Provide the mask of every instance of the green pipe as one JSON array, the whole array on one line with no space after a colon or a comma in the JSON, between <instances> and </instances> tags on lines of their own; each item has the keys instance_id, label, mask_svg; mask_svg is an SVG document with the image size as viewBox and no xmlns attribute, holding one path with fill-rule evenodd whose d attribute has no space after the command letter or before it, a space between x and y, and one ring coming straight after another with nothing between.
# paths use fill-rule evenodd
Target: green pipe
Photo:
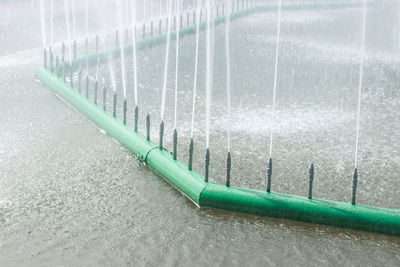
<instances>
[{"instance_id":1,"label":"green pipe","mask_svg":"<svg viewBox=\"0 0 400 267\"><path fill-rule=\"evenodd\" d=\"M196 203L199 203L200 192L205 186L201 175L195 172L188 172L186 165L178 161L174 161L171 154L164 150L160 150L156 144L147 140L145 136L136 131L131 127L125 124L119 119L113 117L113 114L96 105L92 100L84 98L77 90L72 88L54 75L44 68L40 68L36 73L36 77L44 84L52 89L58 95L68 103L75 108L92 121L135 155L139 160L144 162L150 166L155 172L159 174Z\"/></svg>"},{"instance_id":2,"label":"green pipe","mask_svg":"<svg viewBox=\"0 0 400 267\"><path fill-rule=\"evenodd\" d=\"M125 125L119 118L113 118L111 113L94 104L91 100L84 97L76 90L71 87L45 68L36 71L36 77L63 99L83 114L129 150L141 161L146 163L152 169L199 206L248 213L265 216L340 227L373 232L391 235L400 236L400 210L389 209L325 200L278 193L269 193L262 191L228 186L205 182L203 176L193 171L190 171L186 165L178 160L174 160L172 155L167 150L160 150L158 146L136 131L132 127Z\"/></svg>"},{"instance_id":3,"label":"green pipe","mask_svg":"<svg viewBox=\"0 0 400 267\"><path fill-rule=\"evenodd\" d=\"M308 199L307 197L275 193L268 193L263 191L234 187L229 187L212 183L208 183L204 190L202 191L199 204L200 206L260 215L265 216L325 225L340 227L373 232L397 236L400 236L400 210L388 209L376 207L359 205L353 205L349 203L317 199Z\"/></svg>"}]
</instances>

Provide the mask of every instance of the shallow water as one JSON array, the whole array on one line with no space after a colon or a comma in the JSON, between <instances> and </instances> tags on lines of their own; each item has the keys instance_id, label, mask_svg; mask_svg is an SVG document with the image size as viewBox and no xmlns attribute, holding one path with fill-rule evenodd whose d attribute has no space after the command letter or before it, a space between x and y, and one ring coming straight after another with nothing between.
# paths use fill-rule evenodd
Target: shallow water
<instances>
[{"instance_id":1,"label":"shallow water","mask_svg":"<svg viewBox=\"0 0 400 267\"><path fill-rule=\"evenodd\" d=\"M35 81L34 72L42 63L38 1L23 1L0 4L1 12L9 9L10 17L1 17L2 47L0 66L0 126L0 266L107 265L262 265L351 266L374 265L398 266L400 262L400 243L398 238L361 232L207 209L199 209L167 183L148 169L138 166L135 158L81 115ZM282 14L282 47L277 100L277 131L275 136L273 191L306 195L308 166L312 161L316 166L315 197L349 202L354 148L357 90L359 8L349 9L286 11ZM359 203L398 209L400 203L397 179L400 163L398 144L400 137L399 55L398 35L388 29L398 30L398 2L386 0L376 2L368 12L366 77L361 120ZM264 190L269 130L273 122L270 118L273 66L275 13L263 13L232 22L232 103L233 107L232 144L233 161L232 184ZM223 27L217 27L211 143L212 150L211 181L224 183L226 144L224 41ZM158 140L158 130L162 65L159 60L165 54L165 46L138 52L141 117L140 126L144 130L144 113L152 114L152 139ZM182 39L180 51L181 58L178 130L180 136L179 157L186 162L190 135L190 121L192 77L194 66L194 35ZM200 82L195 137L195 169L203 173L204 135L204 78ZM173 101L173 82L170 82L166 113L167 148L171 148ZM100 75L109 78L106 66L100 70ZM61 41L65 33L60 29L56 40ZM127 103L134 103L131 90ZM200 67L200 77L205 77L204 68ZM130 109L130 124L134 116ZM200 57L201 67L206 58ZM112 28L113 19L107 21ZM22 31L15 37L14 31Z\"/></svg>"}]
</instances>

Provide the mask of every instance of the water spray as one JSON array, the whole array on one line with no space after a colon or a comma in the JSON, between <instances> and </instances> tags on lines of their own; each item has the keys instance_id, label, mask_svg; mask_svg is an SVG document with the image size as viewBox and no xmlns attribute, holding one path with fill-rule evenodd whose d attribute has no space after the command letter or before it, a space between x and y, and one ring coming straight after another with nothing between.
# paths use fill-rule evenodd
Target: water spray
<instances>
[{"instance_id":1,"label":"water spray","mask_svg":"<svg viewBox=\"0 0 400 267\"><path fill-rule=\"evenodd\" d=\"M134 0L132 0L132 6L131 4L132 12L132 40L133 38L132 45L133 65L134 93L135 106L137 107L138 105L138 93L137 76L137 72L136 45L136 1Z\"/></svg>"},{"instance_id":2,"label":"water spray","mask_svg":"<svg viewBox=\"0 0 400 267\"><path fill-rule=\"evenodd\" d=\"M354 168L353 181L352 204L355 205L355 199L358 176L358 170L357 172L358 164L358 151L359 143L360 121L361 108L362 100L361 102L363 84L364 66L365 43L366 26L367 14L366 0L363 0L362 14L361 41L361 52L360 61L359 74L358 97L357 119L356 126L356 136L355 153Z\"/></svg>"},{"instance_id":3,"label":"water spray","mask_svg":"<svg viewBox=\"0 0 400 267\"><path fill-rule=\"evenodd\" d=\"M275 120L276 98L277 84L278 80L277 77L278 73L279 53L280 44L281 24L281 22L282 0L279 0L278 6L277 25L277 31L276 52L275 56L274 79L273 91L272 104L272 120L273 120L270 134L269 153L269 161L267 173L268 173L267 182L267 192L270 192L271 183L272 175L272 155L273 141L273 137L275 124Z\"/></svg>"},{"instance_id":4,"label":"water spray","mask_svg":"<svg viewBox=\"0 0 400 267\"><path fill-rule=\"evenodd\" d=\"M230 16L226 16L225 29L226 30L225 37L226 62L227 78L226 82L227 96L227 113L228 117L227 130L227 154L228 152L227 159L227 175L226 186L230 186L230 181L231 163L230 142L231 142L230 137L231 128L230 130L231 120L231 89L230 82L231 84L230 69L230 47L229 43L230 21ZM217 17L218 15L218 5L217 7ZM228 9L229 7L229 1L228 3Z\"/></svg>"},{"instance_id":5,"label":"water spray","mask_svg":"<svg viewBox=\"0 0 400 267\"><path fill-rule=\"evenodd\" d=\"M169 24L168 22L167 29L167 41L166 46L165 65L164 69L163 86L162 94L161 113L161 121L163 121L164 120L165 106L166 92L167 88L168 68L169 57L170 37L170 29ZM170 21L171 20L172 0L169 0L168 15L168 21Z\"/></svg>"}]
</instances>

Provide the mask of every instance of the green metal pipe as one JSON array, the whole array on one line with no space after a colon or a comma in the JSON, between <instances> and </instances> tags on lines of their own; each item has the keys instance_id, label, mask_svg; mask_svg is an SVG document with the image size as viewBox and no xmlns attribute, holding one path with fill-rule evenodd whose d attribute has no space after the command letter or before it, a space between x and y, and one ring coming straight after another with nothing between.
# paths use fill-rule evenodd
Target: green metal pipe
<instances>
[{"instance_id":1,"label":"green metal pipe","mask_svg":"<svg viewBox=\"0 0 400 267\"><path fill-rule=\"evenodd\" d=\"M234 187L229 187L212 183L208 183L200 195L200 206L240 212L249 213L265 216L333 226L373 232L397 236L400 236L400 210L388 209L376 207L359 205L353 205L349 203L316 199L308 199L307 197L275 193L269 193L256 190Z\"/></svg>"},{"instance_id":2,"label":"green metal pipe","mask_svg":"<svg viewBox=\"0 0 400 267\"><path fill-rule=\"evenodd\" d=\"M174 160L172 155L168 151L159 149L159 147L131 127L123 124L121 120L113 117L111 113L94 104L91 100L83 97L76 89L72 89L54 74L42 67L36 73L36 77L63 99L70 104L132 152L140 161L145 163L156 172L200 207L207 207L249 213L259 215L333 226L373 232L391 235L400 236L400 210L388 209L319 199L276 193L271 193L255 190L215 184L204 181L204 177L196 172L188 170L187 166L178 160Z\"/></svg>"}]
</instances>

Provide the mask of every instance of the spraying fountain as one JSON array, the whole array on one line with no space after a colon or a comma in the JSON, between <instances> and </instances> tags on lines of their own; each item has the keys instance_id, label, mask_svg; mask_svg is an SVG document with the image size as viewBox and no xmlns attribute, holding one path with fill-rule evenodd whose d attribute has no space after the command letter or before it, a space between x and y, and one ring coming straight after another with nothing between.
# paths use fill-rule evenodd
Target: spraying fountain
<instances>
[{"instance_id":1,"label":"spraying fountain","mask_svg":"<svg viewBox=\"0 0 400 267\"><path fill-rule=\"evenodd\" d=\"M279 45L281 9L335 7L354 5L359 5L361 1L327 2L329 3L285 4L280 0L277 5L260 6L251 1L226 2L221 6L210 0L198 1L195 9L183 12L180 0L176 1L174 14L172 0L167 3L168 13L166 20L165 31L161 31L163 20L159 18L159 34L153 34L153 21L150 22L151 34L145 37L146 22L142 23L144 39L136 40L136 29L137 23L135 1L132 1L132 43L126 45L121 38L123 30L121 2L117 1L116 9L119 14L116 35L116 46L110 49L99 50L99 39L96 35L96 52L92 53L85 52L83 56L76 55L76 44L72 54L68 6L67 1L64 0L65 13L68 30L68 37L66 42L69 52L68 60L62 55L60 63L57 55L55 67L53 61L53 52L47 57L48 49L44 49L44 66L36 71L36 77L64 100L78 110L135 155L139 162L148 166L186 196L198 206L248 213L265 216L286 219L400 236L400 210L389 209L356 204L356 194L358 173L357 166L357 156L364 56L360 59L360 71L356 150L351 203L325 200L313 198L314 164L309 169L308 196L299 196L272 192L271 188L273 172L272 167L273 126L270 134L269 151L269 159L267 163L266 190L262 191L232 186L230 173L232 162L230 151L230 128L227 129L228 142L227 146L226 181L224 185L209 182L209 167L211 160L211 149L209 145L212 81L213 77L212 70L213 29L224 22L226 34L226 66L230 70L229 53L229 33L231 20L259 12L274 11L278 12L277 37L275 56L273 98L272 111L274 115L276 94L280 92L276 82L279 69ZM136 51L153 47L166 42L166 47L161 105L161 119L159 131L159 144L154 143L150 137L150 115L146 114L146 135L142 135L138 130L138 121L139 113ZM177 115L179 106L177 102L178 84L179 41L182 36L196 34L195 63L191 128L188 165L178 159L176 150L178 134L177 129ZM206 143L204 176L194 171L192 166L194 145L193 134L198 74L199 31L206 30L206 94L205 127ZM81 76L80 65L98 66L101 62L107 62L111 81L113 105L110 110L106 105L107 92L103 81L103 100L101 105L97 102L98 79L96 71L94 100L88 98L89 82L87 77L85 94L81 93L81 77L78 89L73 82L73 75L78 71ZM168 75L169 47L172 40L176 40L176 50L174 128L174 147L172 154L164 148L165 102ZM125 63L125 56L131 53L133 58L135 110L135 121L133 127L127 123L126 112L128 106ZM123 118L117 116L117 106L121 105L117 97L113 58L120 58L123 85ZM226 84L227 100L227 112L229 120L231 111L230 94L230 72L228 71ZM363 0L363 30L361 51L364 51L366 8L367 1ZM73 25L72 39L75 40L75 19L72 15ZM182 26L183 16L187 16L187 26ZM43 33L45 25L43 17L42 27ZM47 39L43 38L44 48Z\"/></svg>"}]
</instances>

